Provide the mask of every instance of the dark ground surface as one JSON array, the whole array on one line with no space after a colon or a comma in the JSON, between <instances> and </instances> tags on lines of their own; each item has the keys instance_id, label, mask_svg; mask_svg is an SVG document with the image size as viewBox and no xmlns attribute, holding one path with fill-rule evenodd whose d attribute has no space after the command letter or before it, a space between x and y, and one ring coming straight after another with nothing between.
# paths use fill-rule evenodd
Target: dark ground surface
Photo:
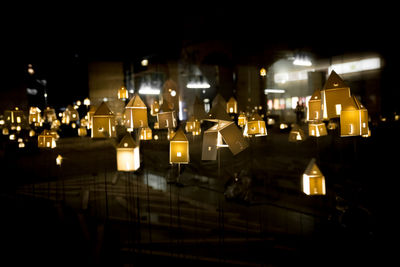
<instances>
[{"instance_id":1,"label":"dark ground surface","mask_svg":"<svg viewBox=\"0 0 400 267\"><path fill-rule=\"evenodd\" d=\"M28 147L18 150L3 137L1 159L2 176L1 183L1 219L2 261L10 260L13 265L35 264L57 266L98 265L114 266L150 264L203 265L263 265L282 266L300 263L312 265L330 265L371 264L392 259L394 255L397 230L396 194L398 175L400 122L386 122L373 127L371 138L352 137L340 138L336 132L329 131L329 135L318 139L309 136L303 143L288 143L288 132L280 132L276 126L268 131L268 136L250 140L250 148L233 157L228 148L221 149L220 176L217 162L201 162L201 136L188 136L190 143L190 164L181 167L180 181L184 186L166 182L176 180L177 167L168 164L169 142L161 136L160 141L141 141L141 169L131 176L123 175L116 180L116 140L93 140L89 138L61 137L54 150L41 150ZM313 156L326 179L327 196L306 196L301 191L301 175ZM246 196L240 195L233 201L223 196L235 172L240 174L239 184L251 180ZM55 165L55 158L60 153L65 159L61 168ZM85 191L90 192L87 208L83 206ZM147 187L146 182L156 178L157 183Z\"/></svg>"}]
</instances>

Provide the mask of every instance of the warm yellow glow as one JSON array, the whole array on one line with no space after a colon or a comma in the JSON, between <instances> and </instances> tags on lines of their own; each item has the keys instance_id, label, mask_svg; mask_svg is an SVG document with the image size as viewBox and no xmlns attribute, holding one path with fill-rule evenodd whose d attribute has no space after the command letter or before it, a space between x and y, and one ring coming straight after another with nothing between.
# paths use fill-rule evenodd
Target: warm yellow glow
<instances>
[{"instance_id":1,"label":"warm yellow glow","mask_svg":"<svg viewBox=\"0 0 400 267\"><path fill-rule=\"evenodd\" d=\"M84 105L88 106L92 103L91 102L89 98L85 98L83 104L84 102Z\"/></svg>"},{"instance_id":2,"label":"warm yellow glow","mask_svg":"<svg viewBox=\"0 0 400 267\"><path fill-rule=\"evenodd\" d=\"M19 142L18 147L20 148L24 148L25 146L26 145L22 142Z\"/></svg>"},{"instance_id":3,"label":"warm yellow glow","mask_svg":"<svg viewBox=\"0 0 400 267\"><path fill-rule=\"evenodd\" d=\"M21 131L21 126L18 125L16 128L16 129L18 132Z\"/></svg>"},{"instance_id":4,"label":"warm yellow glow","mask_svg":"<svg viewBox=\"0 0 400 267\"><path fill-rule=\"evenodd\" d=\"M21 123L21 117L17 116L16 119L17 123Z\"/></svg>"},{"instance_id":5,"label":"warm yellow glow","mask_svg":"<svg viewBox=\"0 0 400 267\"><path fill-rule=\"evenodd\" d=\"M336 104L335 107L336 111L336 115L340 115L342 107L342 105L340 104Z\"/></svg>"},{"instance_id":6,"label":"warm yellow glow","mask_svg":"<svg viewBox=\"0 0 400 267\"><path fill-rule=\"evenodd\" d=\"M158 138L159 138L157 134L155 135L154 136L154 140L158 140Z\"/></svg>"},{"instance_id":7,"label":"warm yellow glow","mask_svg":"<svg viewBox=\"0 0 400 267\"><path fill-rule=\"evenodd\" d=\"M9 133L9 129L7 128L3 128L2 131L3 136L4 135L8 135Z\"/></svg>"},{"instance_id":8,"label":"warm yellow glow","mask_svg":"<svg viewBox=\"0 0 400 267\"><path fill-rule=\"evenodd\" d=\"M15 140L16 137L15 134L10 134L9 137L10 140Z\"/></svg>"},{"instance_id":9,"label":"warm yellow glow","mask_svg":"<svg viewBox=\"0 0 400 267\"><path fill-rule=\"evenodd\" d=\"M30 130L29 133L30 138L31 137L35 136L35 131L34 130Z\"/></svg>"},{"instance_id":10,"label":"warm yellow glow","mask_svg":"<svg viewBox=\"0 0 400 267\"><path fill-rule=\"evenodd\" d=\"M129 97L128 90L124 87L122 86L118 91L118 99L128 99Z\"/></svg>"},{"instance_id":11,"label":"warm yellow glow","mask_svg":"<svg viewBox=\"0 0 400 267\"><path fill-rule=\"evenodd\" d=\"M181 157L182 155L182 153L181 152L177 152L177 157Z\"/></svg>"},{"instance_id":12,"label":"warm yellow glow","mask_svg":"<svg viewBox=\"0 0 400 267\"><path fill-rule=\"evenodd\" d=\"M81 101L79 100L77 100L76 103L77 106L80 106L81 105Z\"/></svg>"},{"instance_id":13,"label":"warm yellow glow","mask_svg":"<svg viewBox=\"0 0 400 267\"><path fill-rule=\"evenodd\" d=\"M71 126L74 130L76 127L76 123L72 123Z\"/></svg>"},{"instance_id":14,"label":"warm yellow glow","mask_svg":"<svg viewBox=\"0 0 400 267\"><path fill-rule=\"evenodd\" d=\"M260 76L265 77L267 73L267 72L265 68L261 68L260 71Z\"/></svg>"},{"instance_id":15,"label":"warm yellow glow","mask_svg":"<svg viewBox=\"0 0 400 267\"><path fill-rule=\"evenodd\" d=\"M325 180L324 176L316 175L311 175L303 174L303 192L308 195L325 195L326 193Z\"/></svg>"},{"instance_id":16,"label":"warm yellow glow","mask_svg":"<svg viewBox=\"0 0 400 267\"><path fill-rule=\"evenodd\" d=\"M134 147L136 148L118 148L117 151L117 167L118 171L136 171L140 166L140 158L139 147Z\"/></svg>"},{"instance_id":17,"label":"warm yellow glow","mask_svg":"<svg viewBox=\"0 0 400 267\"><path fill-rule=\"evenodd\" d=\"M59 154L56 158L56 164L57 166L61 166L63 159L64 158L60 155Z\"/></svg>"},{"instance_id":18,"label":"warm yellow glow","mask_svg":"<svg viewBox=\"0 0 400 267\"><path fill-rule=\"evenodd\" d=\"M288 125L284 123L281 123L280 126L281 131L282 130L288 128Z\"/></svg>"},{"instance_id":19,"label":"warm yellow glow","mask_svg":"<svg viewBox=\"0 0 400 267\"><path fill-rule=\"evenodd\" d=\"M5 122L2 118L0 121L0 125L4 125L5 123Z\"/></svg>"}]
</instances>

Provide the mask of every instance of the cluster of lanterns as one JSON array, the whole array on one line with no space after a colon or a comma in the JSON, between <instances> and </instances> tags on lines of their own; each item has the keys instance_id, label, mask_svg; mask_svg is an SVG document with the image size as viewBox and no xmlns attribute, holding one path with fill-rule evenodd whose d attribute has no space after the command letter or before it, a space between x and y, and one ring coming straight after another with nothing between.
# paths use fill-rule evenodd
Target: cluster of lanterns
<instances>
[{"instance_id":1,"label":"cluster of lanterns","mask_svg":"<svg viewBox=\"0 0 400 267\"><path fill-rule=\"evenodd\" d=\"M193 114L186 123L184 130L194 136L202 134L201 124L204 120L216 123L203 133L202 152L202 160L217 160L218 149L228 147L234 156L246 149L249 145L246 137L258 137L267 135L267 129L264 121L256 111L248 117L244 113L239 114L236 125L232 119L238 112L237 102L233 96L227 102L218 94L213 100L211 109L207 115L196 97ZM309 135L316 137L327 135L327 129L324 121L329 120L328 129L336 128L333 119L340 119L340 136L364 136L369 135L368 122L368 113L365 107L350 93L350 89L333 70L322 90L317 89L309 100L307 114ZM152 129L148 125L147 107L138 94L134 94L126 105L123 115L123 123L126 128L127 132L116 148L117 162L117 170L126 172L135 171L140 168L140 159L139 146L130 133L136 129L138 140L153 140ZM167 129L170 142L169 155L169 164L188 164L190 160L189 153L189 142L182 128L175 132L177 125L177 117L173 106L166 101L161 102L155 101L151 104L150 114L158 119L154 124L154 129ZM117 138L116 117L105 101L97 107L92 105L88 111L86 117L80 120L80 126L77 130L79 136L87 136L87 129L91 129L91 138ZM44 130L38 137L38 147L45 148L55 148L58 136L56 130L60 125L54 109L45 108L42 118L40 109L32 106L29 111L29 124L40 127L44 121L51 123L51 130ZM303 185L303 192L308 195L325 195L325 179L315 162L313 158L308 165L302 177ZM4 127L5 123L13 129L21 127L24 122L24 116L22 111L17 108L14 110L6 111L4 116L6 120L0 121L3 134L8 134L8 127ZM75 107L68 106L61 116L61 123L72 125L79 121L79 114ZM305 135L302 129L296 125L289 134L289 141L296 142L304 140ZM127 100L129 95L126 87L121 87L118 91L118 99ZM85 98L84 104L89 107L90 101ZM62 158L57 158L57 164L61 165ZM158 140L158 135L153 137Z\"/></svg>"}]
</instances>

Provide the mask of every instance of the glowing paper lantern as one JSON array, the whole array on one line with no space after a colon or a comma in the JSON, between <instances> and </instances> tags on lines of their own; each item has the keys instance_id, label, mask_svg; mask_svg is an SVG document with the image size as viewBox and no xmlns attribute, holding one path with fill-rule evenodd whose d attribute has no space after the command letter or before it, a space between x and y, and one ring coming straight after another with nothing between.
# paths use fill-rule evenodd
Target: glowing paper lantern
<instances>
[{"instance_id":1,"label":"glowing paper lantern","mask_svg":"<svg viewBox=\"0 0 400 267\"><path fill-rule=\"evenodd\" d=\"M288 142L300 142L305 140L306 138L306 137L303 130L297 125L293 126L289 134L288 140L290 141Z\"/></svg>"},{"instance_id":2,"label":"glowing paper lantern","mask_svg":"<svg viewBox=\"0 0 400 267\"><path fill-rule=\"evenodd\" d=\"M333 118L338 118L342 109L348 100L351 96L350 89L344 82L340 76L334 71L332 71L321 92L322 103L323 111L323 119L327 120Z\"/></svg>"},{"instance_id":3,"label":"glowing paper lantern","mask_svg":"<svg viewBox=\"0 0 400 267\"><path fill-rule=\"evenodd\" d=\"M237 114L237 102L235 98L233 97L232 97L228 100L226 108L227 113L232 114Z\"/></svg>"},{"instance_id":4,"label":"glowing paper lantern","mask_svg":"<svg viewBox=\"0 0 400 267\"><path fill-rule=\"evenodd\" d=\"M186 123L185 129L187 133L191 132L194 135L199 135L201 131L201 125L200 121L196 119L196 118L192 116Z\"/></svg>"},{"instance_id":5,"label":"glowing paper lantern","mask_svg":"<svg viewBox=\"0 0 400 267\"><path fill-rule=\"evenodd\" d=\"M56 114L55 109L49 107L45 107L47 108L43 111L43 116L44 120L50 123L52 123L55 119L56 121L57 117Z\"/></svg>"},{"instance_id":6,"label":"glowing paper lantern","mask_svg":"<svg viewBox=\"0 0 400 267\"><path fill-rule=\"evenodd\" d=\"M115 116L111 111L106 103L107 102L102 102L100 106L95 110L97 111L93 114L92 123L93 123L92 128L91 137L94 138L107 138L116 137L115 120Z\"/></svg>"},{"instance_id":7,"label":"glowing paper lantern","mask_svg":"<svg viewBox=\"0 0 400 267\"><path fill-rule=\"evenodd\" d=\"M156 116L156 115L160 110L160 106L158 101L156 100L155 99L151 105L151 109L150 113L152 116Z\"/></svg>"},{"instance_id":8,"label":"glowing paper lantern","mask_svg":"<svg viewBox=\"0 0 400 267\"><path fill-rule=\"evenodd\" d=\"M17 108L16 106L14 110L6 110L4 113L5 123L8 125L15 126L19 125L23 123L24 115L22 110L19 110L18 106Z\"/></svg>"},{"instance_id":9,"label":"glowing paper lantern","mask_svg":"<svg viewBox=\"0 0 400 267\"><path fill-rule=\"evenodd\" d=\"M341 137L349 136L353 136L364 135L368 136L368 112L366 108L359 102L354 95L346 104L346 105L342 110L340 116L340 133Z\"/></svg>"},{"instance_id":10,"label":"glowing paper lantern","mask_svg":"<svg viewBox=\"0 0 400 267\"><path fill-rule=\"evenodd\" d=\"M314 157L309 163L302 177L303 183L302 182L303 188L303 192L308 195L325 195L326 193L325 182L325 178L319 169L315 162L315 161Z\"/></svg>"},{"instance_id":11,"label":"glowing paper lantern","mask_svg":"<svg viewBox=\"0 0 400 267\"><path fill-rule=\"evenodd\" d=\"M56 158L56 164L57 166L61 166L62 165L63 157L60 155L59 154Z\"/></svg>"},{"instance_id":12,"label":"glowing paper lantern","mask_svg":"<svg viewBox=\"0 0 400 267\"><path fill-rule=\"evenodd\" d=\"M243 113L239 115L238 118L238 126L243 127L245 126L247 122L247 118L245 114L244 115Z\"/></svg>"},{"instance_id":13,"label":"glowing paper lantern","mask_svg":"<svg viewBox=\"0 0 400 267\"><path fill-rule=\"evenodd\" d=\"M152 138L152 132L151 128L147 127L143 127L145 128L141 128L140 135L140 140L151 140Z\"/></svg>"},{"instance_id":14,"label":"glowing paper lantern","mask_svg":"<svg viewBox=\"0 0 400 267\"><path fill-rule=\"evenodd\" d=\"M219 122L204 132L203 138L202 151L202 160L217 160L217 152L218 148L223 147L228 147L234 155L238 154L249 146L246 140L243 136L239 128L231 121L219 121Z\"/></svg>"},{"instance_id":15,"label":"glowing paper lantern","mask_svg":"<svg viewBox=\"0 0 400 267\"><path fill-rule=\"evenodd\" d=\"M246 125L245 126L243 134L245 136L252 136L250 135L259 136L263 136L267 135L267 131L266 127L265 122L259 115L258 113L253 113L248 120Z\"/></svg>"},{"instance_id":16,"label":"glowing paper lantern","mask_svg":"<svg viewBox=\"0 0 400 267\"><path fill-rule=\"evenodd\" d=\"M308 121L318 121L322 120L322 110L321 95L321 91L318 89L317 88L311 97L308 103L307 118Z\"/></svg>"},{"instance_id":17,"label":"glowing paper lantern","mask_svg":"<svg viewBox=\"0 0 400 267\"><path fill-rule=\"evenodd\" d=\"M87 114L88 124L88 126L87 124L88 129L92 129L93 121L93 116L96 111L97 107L93 105L91 105L89 110Z\"/></svg>"},{"instance_id":18,"label":"glowing paper lantern","mask_svg":"<svg viewBox=\"0 0 400 267\"><path fill-rule=\"evenodd\" d=\"M41 125L41 118L40 114L41 110L39 108L35 107L30 107L29 114L29 119L28 117L29 124L35 124L35 126L37 126Z\"/></svg>"},{"instance_id":19,"label":"glowing paper lantern","mask_svg":"<svg viewBox=\"0 0 400 267\"><path fill-rule=\"evenodd\" d=\"M177 123L175 111L172 110L171 105L168 104L167 101L164 101L161 107L161 109L162 111L157 114L157 118L158 124L159 129L164 129L175 128L177 125Z\"/></svg>"},{"instance_id":20,"label":"glowing paper lantern","mask_svg":"<svg viewBox=\"0 0 400 267\"><path fill-rule=\"evenodd\" d=\"M52 134L50 130L43 130L43 131L38 137L38 147L41 148L55 148L56 146L56 144L54 134Z\"/></svg>"},{"instance_id":21,"label":"glowing paper lantern","mask_svg":"<svg viewBox=\"0 0 400 267\"><path fill-rule=\"evenodd\" d=\"M78 136L82 137L87 135L87 131L86 127L82 126L78 128Z\"/></svg>"},{"instance_id":22,"label":"glowing paper lantern","mask_svg":"<svg viewBox=\"0 0 400 267\"><path fill-rule=\"evenodd\" d=\"M170 163L188 164L189 162L189 143L186 136L183 131L182 129L179 129L174 136L170 141L170 151L169 155Z\"/></svg>"},{"instance_id":23,"label":"glowing paper lantern","mask_svg":"<svg viewBox=\"0 0 400 267\"><path fill-rule=\"evenodd\" d=\"M79 121L79 114L77 110L73 107L70 105L68 105L66 111L67 111L66 115L69 116L69 121Z\"/></svg>"},{"instance_id":24,"label":"glowing paper lantern","mask_svg":"<svg viewBox=\"0 0 400 267\"><path fill-rule=\"evenodd\" d=\"M148 127L147 108L146 106L138 94L135 94L126 106L125 109L125 115L124 113L125 121L125 126L129 129L133 129L137 128Z\"/></svg>"},{"instance_id":25,"label":"glowing paper lantern","mask_svg":"<svg viewBox=\"0 0 400 267\"><path fill-rule=\"evenodd\" d=\"M140 156L139 147L135 142L129 132L122 139L120 143L118 145L116 151L117 149L117 170L119 171L123 171L127 172L132 171L136 171L140 166Z\"/></svg>"},{"instance_id":26,"label":"glowing paper lantern","mask_svg":"<svg viewBox=\"0 0 400 267\"><path fill-rule=\"evenodd\" d=\"M120 99L124 100L129 98L128 91L124 86L123 87L122 85L118 91L118 99Z\"/></svg>"},{"instance_id":27,"label":"glowing paper lantern","mask_svg":"<svg viewBox=\"0 0 400 267\"><path fill-rule=\"evenodd\" d=\"M321 136L325 136L327 135L327 131L325 123L321 122L319 123L309 123L309 136L319 137Z\"/></svg>"}]
</instances>

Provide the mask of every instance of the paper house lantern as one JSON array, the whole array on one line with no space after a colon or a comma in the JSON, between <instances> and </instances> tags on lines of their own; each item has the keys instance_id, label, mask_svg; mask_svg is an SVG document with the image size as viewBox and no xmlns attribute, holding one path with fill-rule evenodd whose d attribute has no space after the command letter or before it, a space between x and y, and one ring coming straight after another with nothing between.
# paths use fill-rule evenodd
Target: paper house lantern
<instances>
[{"instance_id":1,"label":"paper house lantern","mask_svg":"<svg viewBox=\"0 0 400 267\"><path fill-rule=\"evenodd\" d=\"M82 126L78 128L78 136L82 137L87 135L87 128L83 126Z\"/></svg>"},{"instance_id":2,"label":"paper house lantern","mask_svg":"<svg viewBox=\"0 0 400 267\"><path fill-rule=\"evenodd\" d=\"M263 136L267 135L267 131L266 127L265 122L260 116L258 113L253 113L249 118L245 126L243 134L245 136Z\"/></svg>"},{"instance_id":3,"label":"paper house lantern","mask_svg":"<svg viewBox=\"0 0 400 267\"><path fill-rule=\"evenodd\" d=\"M346 104L345 108L341 111L340 120L340 133L341 137L349 136L368 135L368 112L366 108L359 102L355 96L352 96Z\"/></svg>"},{"instance_id":4,"label":"paper house lantern","mask_svg":"<svg viewBox=\"0 0 400 267\"><path fill-rule=\"evenodd\" d=\"M186 136L183 131L182 129L179 129L174 136L170 141L170 151L169 155L170 163L188 164L189 162L189 143Z\"/></svg>"},{"instance_id":5,"label":"paper house lantern","mask_svg":"<svg viewBox=\"0 0 400 267\"><path fill-rule=\"evenodd\" d=\"M199 135L201 131L201 124L199 120L192 116L186 123L185 129L187 133L191 132L194 135Z\"/></svg>"},{"instance_id":6,"label":"paper house lantern","mask_svg":"<svg viewBox=\"0 0 400 267\"><path fill-rule=\"evenodd\" d=\"M238 118L238 126L243 127L245 126L247 122L247 118L245 114L244 115L243 113L239 115Z\"/></svg>"},{"instance_id":7,"label":"paper house lantern","mask_svg":"<svg viewBox=\"0 0 400 267\"><path fill-rule=\"evenodd\" d=\"M43 112L43 116L44 120L50 123L54 122L53 121L57 119L56 113L54 108L46 107L46 108Z\"/></svg>"},{"instance_id":8,"label":"paper house lantern","mask_svg":"<svg viewBox=\"0 0 400 267\"><path fill-rule=\"evenodd\" d=\"M317 88L311 97L308 103L307 118L308 121L318 121L322 120L322 112L321 91L318 89Z\"/></svg>"},{"instance_id":9,"label":"paper house lantern","mask_svg":"<svg viewBox=\"0 0 400 267\"><path fill-rule=\"evenodd\" d=\"M53 132L52 134L50 130L43 130L43 131L38 137L38 147L41 148L52 148L56 147L56 139Z\"/></svg>"},{"instance_id":10,"label":"paper house lantern","mask_svg":"<svg viewBox=\"0 0 400 267\"><path fill-rule=\"evenodd\" d=\"M302 182L303 188L303 192L308 195L325 195L326 193L325 182L325 178L319 169L315 162L315 161L314 157L309 163L302 177L303 183Z\"/></svg>"},{"instance_id":11,"label":"paper house lantern","mask_svg":"<svg viewBox=\"0 0 400 267\"><path fill-rule=\"evenodd\" d=\"M152 132L151 128L147 127L143 127L145 128L141 128L140 135L140 140L151 140L152 138Z\"/></svg>"},{"instance_id":12,"label":"paper house lantern","mask_svg":"<svg viewBox=\"0 0 400 267\"><path fill-rule=\"evenodd\" d=\"M230 121L232 120L228 113L226 111L226 103L225 100L223 104L222 104L219 102L215 102L207 115L207 117L205 120L216 122L220 121L221 120L226 121ZM224 103L224 107L223 105Z\"/></svg>"},{"instance_id":13,"label":"paper house lantern","mask_svg":"<svg viewBox=\"0 0 400 267\"><path fill-rule=\"evenodd\" d=\"M247 141L243 136L239 128L231 121L219 121L219 122L204 132L203 136L202 153L202 160L217 160L217 150L221 147L228 147L234 155L238 154L249 146Z\"/></svg>"},{"instance_id":14,"label":"paper house lantern","mask_svg":"<svg viewBox=\"0 0 400 267\"><path fill-rule=\"evenodd\" d=\"M306 137L303 130L297 125L293 126L289 134L289 136L288 138L289 142L301 142L305 140L306 138Z\"/></svg>"},{"instance_id":15,"label":"paper house lantern","mask_svg":"<svg viewBox=\"0 0 400 267\"><path fill-rule=\"evenodd\" d=\"M66 110L67 112L67 116L69 116L69 121L79 121L79 114L77 110L70 105L68 105Z\"/></svg>"},{"instance_id":16,"label":"paper house lantern","mask_svg":"<svg viewBox=\"0 0 400 267\"><path fill-rule=\"evenodd\" d=\"M121 86L119 90L118 88L118 99L120 99L124 100L129 98L128 91L124 86Z\"/></svg>"},{"instance_id":17,"label":"paper house lantern","mask_svg":"<svg viewBox=\"0 0 400 267\"><path fill-rule=\"evenodd\" d=\"M224 109L225 110L226 110L227 104L226 100L218 93L214 98L212 102L212 107L216 106L217 104L221 105Z\"/></svg>"},{"instance_id":18,"label":"paper house lantern","mask_svg":"<svg viewBox=\"0 0 400 267\"><path fill-rule=\"evenodd\" d=\"M13 126L21 125L23 122L24 118L24 114L22 110L21 110L17 107L16 106L14 110L7 110L4 112L5 124Z\"/></svg>"},{"instance_id":19,"label":"paper house lantern","mask_svg":"<svg viewBox=\"0 0 400 267\"><path fill-rule=\"evenodd\" d=\"M129 129L133 129L145 127L148 127L147 108L146 106L138 94L135 94L126 106L125 108L125 112L124 116L125 120L125 126Z\"/></svg>"},{"instance_id":20,"label":"paper house lantern","mask_svg":"<svg viewBox=\"0 0 400 267\"><path fill-rule=\"evenodd\" d=\"M29 114L29 119L28 117L29 124L34 124L36 126L40 126L42 124L41 117L41 110L37 107L30 107Z\"/></svg>"},{"instance_id":21,"label":"paper house lantern","mask_svg":"<svg viewBox=\"0 0 400 267\"><path fill-rule=\"evenodd\" d=\"M319 137L322 136L326 136L327 134L327 129L325 123L321 122L319 123L309 123L309 136Z\"/></svg>"},{"instance_id":22,"label":"paper house lantern","mask_svg":"<svg viewBox=\"0 0 400 267\"><path fill-rule=\"evenodd\" d=\"M102 102L100 106L96 109L96 111L93 115L92 121L93 125L92 126L91 137L94 138L107 138L116 137L115 120L115 116L109 108L106 102Z\"/></svg>"},{"instance_id":23,"label":"paper house lantern","mask_svg":"<svg viewBox=\"0 0 400 267\"><path fill-rule=\"evenodd\" d=\"M157 112L158 114L160 110L160 106L158 101L156 100L155 99L151 105L151 109L150 113L152 116L156 116Z\"/></svg>"},{"instance_id":24,"label":"paper house lantern","mask_svg":"<svg viewBox=\"0 0 400 267\"><path fill-rule=\"evenodd\" d=\"M351 96L350 89L345 83L339 75L334 71L332 71L326 82L322 91L321 92L322 103L323 115L323 119L327 120L333 118L340 118L340 113L346 103Z\"/></svg>"},{"instance_id":25,"label":"paper house lantern","mask_svg":"<svg viewBox=\"0 0 400 267\"><path fill-rule=\"evenodd\" d=\"M120 143L118 145L116 151L117 149L117 170L126 172L135 171L140 168L140 156L139 147L135 142L129 132L122 139Z\"/></svg>"},{"instance_id":26,"label":"paper house lantern","mask_svg":"<svg viewBox=\"0 0 400 267\"><path fill-rule=\"evenodd\" d=\"M228 100L226 108L227 113L232 114L237 114L237 102L235 98L233 97L232 97Z\"/></svg>"},{"instance_id":27,"label":"paper house lantern","mask_svg":"<svg viewBox=\"0 0 400 267\"><path fill-rule=\"evenodd\" d=\"M93 116L96 111L97 107L98 106L91 105L89 111L87 113L87 117L88 123L87 127L88 129L92 129L93 121Z\"/></svg>"},{"instance_id":28,"label":"paper house lantern","mask_svg":"<svg viewBox=\"0 0 400 267\"><path fill-rule=\"evenodd\" d=\"M168 102L166 101L164 101L161 107L161 112L158 113L157 116L158 125L159 129L166 129L175 128L177 125L177 121L175 111L172 110L172 105L168 104Z\"/></svg>"}]
</instances>

